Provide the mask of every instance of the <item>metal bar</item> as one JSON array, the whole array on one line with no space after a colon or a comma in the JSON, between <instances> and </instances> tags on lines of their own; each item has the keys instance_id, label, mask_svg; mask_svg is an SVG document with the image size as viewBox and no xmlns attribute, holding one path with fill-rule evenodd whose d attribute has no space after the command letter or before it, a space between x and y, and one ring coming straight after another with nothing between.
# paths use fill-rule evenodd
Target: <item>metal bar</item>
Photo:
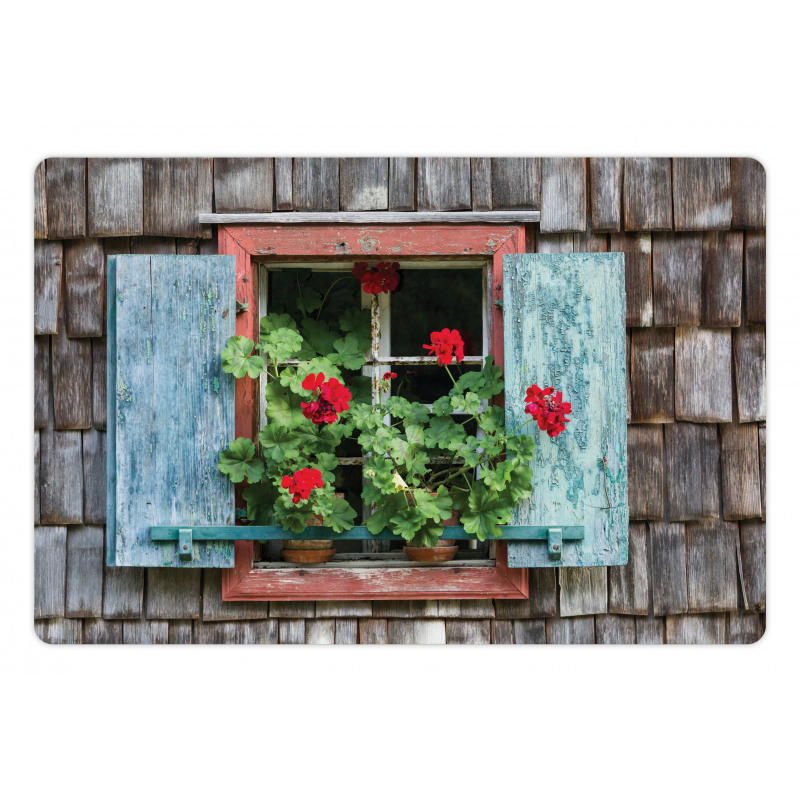
<instances>
[{"instance_id":1,"label":"metal bar","mask_svg":"<svg viewBox=\"0 0 800 800\"><path fill-rule=\"evenodd\" d=\"M199 224L318 224L343 223L366 224L376 223L383 224L452 223L535 223L540 221L540 211L499 211L477 212L467 211L465 212L287 212L224 214L208 213L199 215Z\"/></svg>"},{"instance_id":2,"label":"metal bar","mask_svg":"<svg viewBox=\"0 0 800 800\"><path fill-rule=\"evenodd\" d=\"M303 532L298 534L285 530L280 526L199 526L187 529L176 526L152 526L150 530L152 541L178 541L180 530L189 530L194 541L234 540L245 541L256 541L282 539L331 539L338 540L385 539L402 541L402 537L385 528L378 536L373 536L365 526L357 526L341 534L336 534L330 527L314 526L306 528ZM501 527L502 533L499 539L519 541L534 540L547 540L553 528L545 526L506 525ZM560 528L563 541L576 541L584 538L584 526L569 526ZM463 526L447 526L447 539L469 540L477 538L473 535L465 532Z\"/></svg>"}]
</instances>

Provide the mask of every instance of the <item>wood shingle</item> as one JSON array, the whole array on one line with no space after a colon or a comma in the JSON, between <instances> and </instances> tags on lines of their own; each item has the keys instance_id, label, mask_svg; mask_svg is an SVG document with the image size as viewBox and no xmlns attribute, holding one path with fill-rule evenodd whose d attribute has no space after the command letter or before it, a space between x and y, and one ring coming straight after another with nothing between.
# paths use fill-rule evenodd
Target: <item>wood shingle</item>
<instances>
[{"instance_id":1,"label":"wood shingle","mask_svg":"<svg viewBox=\"0 0 800 800\"><path fill-rule=\"evenodd\" d=\"M292 165L292 188L293 208L297 211L337 211L339 207L339 158L294 158Z\"/></svg>"},{"instance_id":2,"label":"wood shingle","mask_svg":"<svg viewBox=\"0 0 800 800\"><path fill-rule=\"evenodd\" d=\"M104 531L103 527L90 525L72 526L68 529L66 544L66 616L78 618L96 618L102 616Z\"/></svg>"},{"instance_id":3,"label":"wood shingle","mask_svg":"<svg viewBox=\"0 0 800 800\"><path fill-rule=\"evenodd\" d=\"M649 598L649 585L646 524L642 523L630 523L629 531L628 565L608 568L608 584L609 588L608 607L609 612L616 614L643 615L648 614Z\"/></svg>"},{"instance_id":4,"label":"wood shingle","mask_svg":"<svg viewBox=\"0 0 800 800\"><path fill-rule=\"evenodd\" d=\"M738 579L737 552L738 525L721 520L686 523L688 599L690 612L711 612L737 609L738 595L737 591Z\"/></svg>"},{"instance_id":5,"label":"wood shingle","mask_svg":"<svg viewBox=\"0 0 800 800\"><path fill-rule=\"evenodd\" d=\"M215 158L213 164L214 186L214 204L216 213L228 213L271 212L273 207L273 158Z\"/></svg>"},{"instance_id":6,"label":"wood shingle","mask_svg":"<svg viewBox=\"0 0 800 800\"><path fill-rule=\"evenodd\" d=\"M104 268L105 264L104 251L101 241L94 239L82 239L65 242L63 252L66 312L65 319L67 336L74 338L103 336L105 332L104 316L105 294Z\"/></svg>"},{"instance_id":7,"label":"wood shingle","mask_svg":"<svg viewBox=\"0 0 800 800\"><path fill-rule=\"evenodd\" d=\"M492 211L492 158L472 158L470 162L471 180L471 206L473 211Z\"/></svg>"},{"instance_id":8,"label":"wood shingle","mask_svg":"<svg viewBox=\"0 0 800 800\"><path fill-rule=\"evenodd\" d=\"M690 233L662 233L652 235L652 255L654 322L658 326L699 325L701 320L702 270L702 234Z\"/></svg>"},{"instance_id":9,"label":"wood shingle","mask_svg":"<svg viewBox=\"0 0 800 800\"><path fill-rule=\"evenodd\" d=\"M89 158L88 163L87 199L88 207L88 237L100 237L140 236L143 232L143 168L142 159L134 158Z\"/></svg>"},{"instance_id":10,"label":"wood shingle","mask_svg":"<svg viewBox=\"0 0 800 800\"><path fill-rule=\"evenodd\" d=\"M675 419L697 422L727 422L732 420L731 337L730 329L692 328L683 327L675 329Z\"/></svg>"},{"instance_id":11,"label":"wood shingle","mask_svg":"<svg viewBox=\"0 0 800 800\"><path fill-rule=\"evenodd\" d=\"M417 163L417 210L422 211L440 211L469 210L471 205L470 158L418 158Z\"/></svg>"},{"instance_id":12,"label":"wood shingle","mask_svg":"<svg viewBox=\"0 0 800 800\"><path fill-rule=\"evenodd\" d=\"M388 209L396 211L413 211L415 200L415 158L389 158L389 167Z\"/></svg>"},{"instance_id":13,"label":"wood shingle","mask_svg":"<svg viewBox=\"0 0 800 800\"><path fill-rule=\"evenodd\" d=\"M658 231L671 230L673 226L672 211L672 189L671 160L667 158L625 158L623 170L623 206L625 231Z\"/></svg>"},{"instance_id":14,"label":"wood shingle","mask_svg":"<svg viewBox=\"0 0 800 800\"><path fill-rule=\"evenodd\" d=\"M650 233L628 234L615 234L611 233L609 249L612 252L622 252L625 256L626 320L627 327L647 327L653 325L653 298L652 275L652 241Z\"/></svg>"},{"instance_id":15,"label":"wood shingle","mask_svg":"<svg viewBox=\"0 0 800 800\"><path fill-rule=\"evenodd\" d=\"M663 515L663 494L664 462L662 425L631 425L628 429L628 463L629 509L630 520L660 519Z\"/></svg>"},{"instance_id":16,"label":"wood shingle","mask_svg":"<svg viewBox=\"0 0 800 800\"><path fill-rule=\"evenodd\" d=\"M704 327L735 327L741 324L743 259L743 233L739 231L711 231L703 235L702 258L702 305L701 322Z\"/></svg>"},{"instance_id":17,"label":"wood shingle","mask_svg":"<svg viewBox=\"0 0 800 800\"><path fill-rule=\"evenodd\" d=\"M764 523L758 520L747 520L739 523L742 576L743 601L745 609L762 612L766 611L766 527Z\"/></svg>"},{"instance_id":18,"label":"wood shingle","mask_svg":"<svg viewBox=\"0 0 800 800\"><path fill-rule=\"evenodd\" d=\"M761 517L761 493L760 486L758 426L753 424L727 424L720 426L721 440L721 473L723 516L725 520L737 520Z\"/></svg>"},{"instance_id":19,"label":"wood shingle","mask_svg":"<svg viewBox=\"0 0 800 800\"><path fill-rule=\"evenodd\" d=\"M588 163L590 220L592 228L599 231L620 231L622 219L623 158L589 158Z\"/></svg>"},{"instance_id":20,"label":"wood shingle","mask_svg":"<svg viewBox=\"0 0 800 800\"><path fill-rule=\"evenodd\" d=\"M766 227L766 174L763 165L759 162L751 158L731 158L732 213L732 227L739 229L762 229Z\"/></svg>"},{"instance_id":21,"label":"wood shingle","mask_svg":"<svg viewBox=\"0 0 800 800\"><path fill-rule=\"evenodd\" d=\"M745 235L744 258L744 295L745 321L750 324L766 323L766 240L764 231L748 231Z\"/></svg>"},{"instance_id":22,"label":"wood shingle","mask_svg":"<svg viewBox=\"0 0 800 800\"><path fill-rule=\"evenodd\" d=\"M505 158L491 158L491 189L493 210L541 209L542 195L542 167L540 158Z\"/></svg>"},{"instance_id":23,"label":"wood shingle","mask_svg":"<svg viewBox=\"0 0 800 800\"><path fill-rule=\"evenodd\" d=\"M672 161L673 187L674 226L676 231L724 230L731 228L732 212L732 203L730 158L674 158Z\"/></svg>"},{"instance_id":24,"label":"wood shingle","mask_svg":"<svg viewBox=\"0 0 800 800\"><path fill-rule=\"evenodd\" d=\"M764 325L742 326L733 330L733 355L738 417L740 423L766 421L766 334Z\"/></svg>"},{"instance_id":25,"label":"wood shingle","mask_svg":"<svg viewBox=\"0 0 800 800\"><path fill-rule=\"evenodd\" d=\"M680 614L688 611L688 593L686 559L686 531L684 524L653 522L649 524L650 536L649 540L652 568L653 613L658 616L668 614Z\"/></svg>"},{"instance_id":26,"label":"wood shingle","mask_svg":"<svg viewBox=\"0 0 800 800\"><path fill-rule=\"evenodd\" d=\"M719 516L719 467L720 451L717 426L677 422L664 427L665 447L665 488L668 519L673 521L696 520Z\"/></svg>"},{"instance_id":27,"label":"wood shingle","mask_svg":"<svg viewBox=\"0 0 800 800\"><path fill-rule=\"evenodd\" d=\"M675 417L675 333L673 328L639 328L631 331L630 375L631 397L631 421L635 423L640 422L672 422Z\"/></svg>"},{"instance_id":28,"label":"wood shingle","mask_svg":"<svg viewBox=\"0 0 800 800\"><path fill-rule=\"evenodd\" d=\"M543 234L579 231L586 230L586 197L585 158L543 158L541 162L542 189L540 230Z\"/></svg>"},{"instance_id":29,"label":"wood shingle","mask_svg":"<svg viewBox=\"0 0 800 800\"><path fill-rule=\"evenodd\" d=\"M82 238L86 233L86 200L85 181L86 159L72 158L48 158L46 164L47 235L49 239L63 239Z\"/></svg>"},{"instance_id":30,"label":"wood shingle","mask_svg":"<svg viewBox=\"0 0 800 800\"><path fill-rule=\"evenodd\" d=\"M199 214L212 213L213 183L213 160L208 158L149 158L143 160L143 234L147 236L168 237L197 237L206 238L211 236L210 226L199 225Z\"/></svg>"},{"instance_id":31,"label":"wood shingle","mask_svg":"<svg viewBox=\"0 0 800 800\"><path fill-rule=\"evenodd\" d=\"M388 183L389 163L387 158L341 158L339 169L340 208L344 211L379 211L388 209Z\"/></svg>"}]
</instances>

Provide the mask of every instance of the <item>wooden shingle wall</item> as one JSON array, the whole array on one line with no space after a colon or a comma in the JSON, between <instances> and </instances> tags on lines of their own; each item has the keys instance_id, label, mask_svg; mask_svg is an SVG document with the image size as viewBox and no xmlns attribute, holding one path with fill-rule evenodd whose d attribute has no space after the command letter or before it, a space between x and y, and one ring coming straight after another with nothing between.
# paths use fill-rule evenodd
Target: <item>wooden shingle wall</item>
<instances>
[{"instance_id":1,"label":"wooden shingle wall","mask_svg":"<svg viewBox=\"0 0 800 800\"><path fill-rule=\"evenodd\" d=\"M766 595L766 243L765 174L753 159L581 158L390 158L47 159L34 174L34 252L35 628L41 639L56 643L745 643L757 640L765 629ZM112 253L216 253L215 230L197 223L199 212L541 209L541 224L529 227L529 248L538 252L617 251L625 252L629 351L630 558L626 567L532 570L529 600L221 603L220 572L107 568L103 558L105 470L105 262Z\"/></svg>"}]
</instances>

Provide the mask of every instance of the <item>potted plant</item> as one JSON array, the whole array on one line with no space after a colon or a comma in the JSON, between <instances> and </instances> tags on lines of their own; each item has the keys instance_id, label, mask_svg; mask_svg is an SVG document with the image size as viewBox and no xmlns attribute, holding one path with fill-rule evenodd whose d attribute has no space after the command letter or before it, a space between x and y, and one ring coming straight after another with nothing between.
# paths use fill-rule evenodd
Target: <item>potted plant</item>
<instances>
[{"instance_id":1,"label":"potted plant","mask_svg":"<svg viewBox=\"0 0 800 800\"><path fill-rule=\"evenodd\" d=\"M572 406L551 388L529 387L526 398L526 410L532 418L511 433L505 430L503 408L487 404L504 389L501 372L489 355L481 372L470 371L454 378L449 365L464 360L464 344L458 331L446 329L431 334L431 344L425 346L449 374L454 387L428 407L396 395L377 406L357 402L349 412L363 450L373 454L366 462L363 498L373 509L366 526L374 536L388 526L407 541L405 551L410 560L447 561L458 551L454 541L443 538L446 526L462 523L466 532L481 540L502 534L500 525L509 524L514 506L531 495L532 469L527 465L534 453L534 440L518 430L533 420L553 438L563 431ZM469 434L466 426L475 420L481 431L481 438ZM390 372L383 375L382 388L387 391L396 375ZM452 417L452 412L463 412L461 419Z\"/></svg>"}]
</instances>

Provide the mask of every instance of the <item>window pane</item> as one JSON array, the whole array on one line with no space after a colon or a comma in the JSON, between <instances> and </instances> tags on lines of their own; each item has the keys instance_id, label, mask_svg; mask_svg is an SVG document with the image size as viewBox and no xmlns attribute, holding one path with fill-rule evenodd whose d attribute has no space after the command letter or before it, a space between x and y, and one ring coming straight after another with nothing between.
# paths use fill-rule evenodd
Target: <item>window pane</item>
<instances>
[{"instance_id":1,"label":"window pane","mask_svg":"<svg viewBox=\"0 0 800 800\"><path fill-rule=\"evenodd\" d=\"M482 295L483 269L404 269L401 287L391 295L391 332L392 356L415 356L430 355L421 346L430 343L430 333L444 328L457 329L465 342L464 355L480 355L483 351Z\"/></svg>"},{"instance_id":2,"label":"window pane","mask_svg":"<svg viewBox=\"0 0 800 800\"><path fill-rule=\"evenodd\" d=\"M440 397L447 394L453 387L453 383L444 367L437 365L423 365L407 366L391 365L391 370L397 374L399 378L392 380L392 394L401 396L411 401L430 404ZM463 372L472 371L481 371L479 365L462 365L452 364L449 368L456 381Z\"/></svg>"},{"instance_id":3,"label":"window pane","mask_svg":"<svg viewBox=\"0 0 800 800\"><path fill-rule=\"evenodd\" d=\"M304 316L297 308L298 295L301 290L306 298L324 298L329 289L331 290L322 309L320 319L326 322L336 331L339 327L339 318L348 309L361 307L361 291L359 281L347 271L339 272L322 271L314 273L306 268L287 268L269 272L269 312L288 313L298 324ZM308 316L316 317L317 311L313 310ZM333 288L332 283L342 278Z\"/></svg>"}]
</instances>

